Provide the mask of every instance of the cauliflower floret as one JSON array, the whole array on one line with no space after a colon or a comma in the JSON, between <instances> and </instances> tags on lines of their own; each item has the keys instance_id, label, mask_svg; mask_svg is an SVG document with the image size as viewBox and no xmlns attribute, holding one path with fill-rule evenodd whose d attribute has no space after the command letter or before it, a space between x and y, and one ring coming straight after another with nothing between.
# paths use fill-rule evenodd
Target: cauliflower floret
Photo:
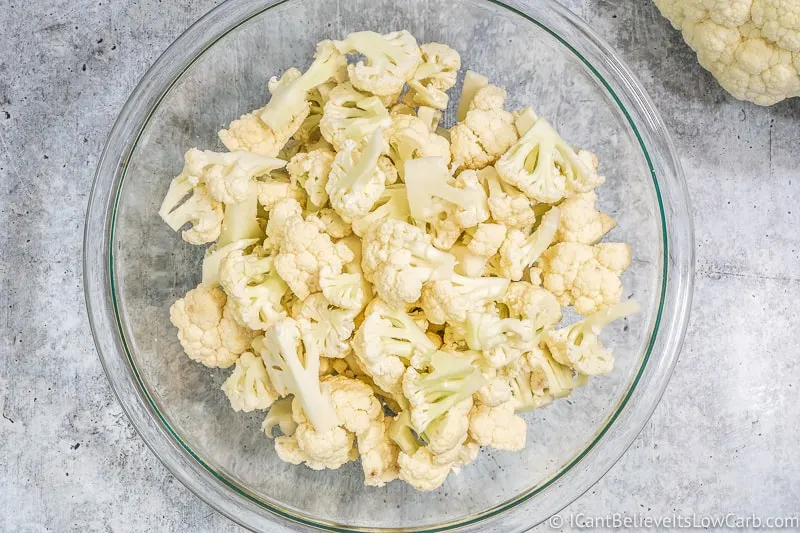
<instances>
[{"instance_id":1,"label":"cauliflower floret","mask_svg":"<svg viewBox=\"0 0 800 533\"><path fill-rule=\"evenodd\" d=\"M371 420L367 429L357 435L358 450L361 457L362 468L365 476L365 485L379 487L398 478L399 472L398 458L399 449L389 436L389 428L393 420L382 415Z\"/></svg>"},{"instance_id":2,"label":"cauliflower floret","mask_svg":"<svg viewBox=\"0 0 800 533\"><path fill-rule=\"evenodd\" d=\"M253 350L263 358L270 381L280 396L294 395L297 408L293 407L294 418L299 423L310 422L317 431L326 432L340 423L326 385L321 384L319 375L320 363L320 356L308 321L301 319L284 318L271 325L263 335L254 339L252 345ZM298 414L305 414L302 418Z\"/></svg>"},{"instance_id":3,"label":"cauliflower floret","mask_svg":"<svg viewBox=\"0 0 800 533\"><path fill-rule=\"evenodd\" d=\"M301 205L305 205L307 198L306 192L299 186L293 183L287 178L273 175L268 180L260 180L256 182L257 194L258 203L262 205L265 211L270 212L278 202L283 199L290 198L295 200Z\"/></svg>"},{"instance_id":4,"label":"cauliflower floret","mask_svg":"<svg viewBox=\"0 0 800 533\"><path fill-rule=\"evenodd\" d=\"M528 282L521 281L510 284L501 301L506 305L510 317L522 320L529 321L536 335L553 328L561 321L562 316L561 307L556 297L546 289L534 285Z\"/></svg>"},{"instance_id":5,"label":"cauliflower floret","mask_svg":"<svg viewBox=\"0 0 800 533\"><path fill-rule=\"evenodd\" d=\"M341 375L326 377L323 382L328 388L338 417L345 429L358 435L367 432L374 420L383 420L383 411L380 402L369 385L358 380L349 378Z\"/></svg>"},{"instance_id":6,"label":"cauliflower floret","mask_svg":"<svg viewBox=\"0 0 800 533\"><path fill-rule=\"evenodd\" d=\"M309 202L317 207L323 207L328 201L328 195L325 189L335 154L325 150L315 150L308 153L299 153L292 158L287 167L292 184L298 184L307 192Z\"/></svg>"},{"instance_id":7,"label":"cauliflower floret","mask_svg":"<svg viewBox=\"0 0 800 533\"><path fill-rule=\"evenodd\" d=\"M285 198L276 202L273 207L269 212L265 231L266 238L262 245L265 250L278 251L285 234L287 221L294 217L302 216L303 209L299 202L293 198Z\"/></svg>"},{"instance_id":8,"label":"cauliflower floret","mask_svg":"<svg viewBox=\"0 0 800 533\"><path fill-rule=\"evenodd\" d=\"M596 243L607 233L616 226L616 222L608 215L596 210L595 205L597 197L594 191L576 195L563 201L559 206L561 213L561 217L559 227L555 237L556 242L578 242L591 245Z\"/></svg>"},{"instance_id":9,"label":"cauliflower floret","mask_svg":"<svg viewBox=\"0 0 800 533\"><path fill-rule=\"evenodd\" d=\"M286 221L284 235L280 248L280 252L275 259L275 267L278 273L297 297L301 300L306 299L310 294L320 291L319 278L321 269L327 266L332 272L342 273L343 263L352 261L352 252L345 246L334 244L329 235L323 232L319 224L311 220L305 221L301 216L293 216Z\"/></svg>"},{"instance_id":10,"label":"cauliflower floret","mask_svg":"<svg viewBox=\"0 0 800 533\"><path fill-rule=\"evenodd\" d=\"M378 295L391 305L402 307L419 299L423 283L432 280L449 278L452 274L456 259L451 255L436 249L429 242L429 237L420 229L403 222L386 220L371 229L363 239L363 249L362 268L367 279L373 282Z\"/></svg>"},{"instance_id":11,"label":"cauliflower floret","mask_svg":"<svg viewBox=\"0 0 800 533\"><path fill-rule=\"evenodd\" d=\"M494 168L505 182L519 189L534 201L546 203L556 203L569 194L587 192L602 184L604 180L591 165L586 164L592 154L588 152L581 158L544 119L539 119L497 162Z\"/></svg>"},{"instance_id":12,"label":"cauliflower floret","mask_svg":"<svg viewBox=\"0 0 800 533\"><path fill-rule=\"evenodd\" d=\"M432 491L437 489L443 484L451 470L451 464L437 464L433 455L426 447L420 447L412 456L401 451L398 458L399 468L399 478L418 490L423 491Z\"/></svg>"},{"instance_id":13,"label":"cauliflower floret","mask_svg":"<svg viewBox=\"0 0 800 533\"><path fill-rule=\"evenodd\" d=\"M492 164L500 158L518 139L517 131L514 122L514 116L509 112L503 110L504 98L498 98L498 87L489 85L478 90L472 100L478 100L484 108L475 107L471 104L464 120L455 125L450 131L450 135L452 158L456 166L471 169L480 169ZM485 108L490 104L495 107Z\"/></svg>"},{"instance_id":14,"label":"cauliflower floret","mask_svg":"<svg viewBox=\"0 0 800 533\"><path fill-rule=\"evenodd\" d=\"M527 321L514 318L501 318L491 312L468 311L466 318L466 341L469 348L473 350L487 351L499 346L524 348L527 343L533 342L534 337L534 331L531 324Z\"/></svg>"},{"instance_id":15,"label":"cauliflower floret","mask_svg":"<svg viewBox=\"0 0 800 533\"><path fill-rule=\"evenodd\" d=\"M326 103L320 125L320 129L323 136L338 151L343 150L346 140L352 140L359 148L378 129L387 129L391 124L391 118L380 98L358 91L349 83L343 83L332 90Z\"/></svg>"},{"instance_id":16,"label":"cauliflower floret","mask_svg":"<svg viewBox=\"0 0 800 533\"><path fill-rule=\"evenodd\" d=\"M427 442L427 448L434 456L434 462L441 464L451 464L457 459L463 445L468 438L469 420L469 415L473 405L473 399L469 397L457 404L439 418L431 422L423 435L423 439Z\"/></svg>"},{"instance_id":17,"label":"cauliflower floret","mask_svg":"<svg viewBox=\"0 0 800 533\"><path fill-rule=\"evenodd\" d=\"M306 72L299 76L293 75L290 79L270 80L271 99L259 112L258 117L272 130L279 130L287 124L295 122L299 116L303 117L300 123L309 115L310 105L307 100L308 92L332 79L340 79L341 73L347 61L343 54L339 52L332 41L324 40L318 43L314 60Z\"/></svg>"},{"instance_id":18,"label":"cauliflower floret","mask_svg":"<svg viewBox=\"0 0 800 533\"><path fill-rule=\"evenodd\" d=\"M485 378L489 381L480 389L475 393L475 399L482 404L491 407L496 407L512 399L512 390L508 380L501 376L497 376L496 369L485 369L483 373Z\"/></svg>"},{"instance_id":19,"label":"cauliflower floret","mask_svg":"<svg viewBox=\"0 0 800 533\"><path fill-rule=\"evenodd\" d=\"M256 178L267 174L286 165L286 161L242 150L224 153L220 153L209 151L202 151L194 148L187 151L185 157L186 165L183 171L191 174L191 178L207 185L209 193L215 200L230 204L244 201L248 196L251 190L250 185Z\"/></svg>"},{"instance_id":20,"label":"cauliflower floret","mask_svg":"<svg viewBox=\"0 0 800 533\"><path fill-rule=\"evenodd\" d=\"M420 304L431 323L442 324L446 322L464 322L467 318L467 314L471 311L483 308L488 304L501 298L509 284L507 279L493 277L471 278L454 274L450 279L432 281L425 284L422 289Z\"/></svg>"},{"instance_id":21,"label":"cauliflower floret","mask_svg":"<svg viewBox=\"0 0 800 533\"><path fill-rule=\"evenodd\" d=\"M284 436L292 436L296 431L298 424L293 417L292 410L293 396L288 396L276 400L269 409L267 415L261 425L261 429L270 440L274 437L273 432L277 426Z\"/></svg>"},{"instance_id":22,"label":"cauliflower floret","mask_svg":"<svg viewBox=\"0 0 800 533\"><path fill-rule=\"evenodd\" d=\"M639 311L640 307L634 300L628 300L599 311L570 326L545 333L543 338L553 357L556 361L573 369L580 374L587 375L597 375L610 373L613 369L614 359L611 351L603 346L598 336L603 327L615 320L623 318Z\"/></svg>"},{"instance_id":23,"label":"cauliflower floret","mask_svg":"<svg viewBox=\"0 0 800 533\"><path fill-rule=\"evenodd\" d=\"M454 179L449 172L445 159L438 157L428 157L406 161L405 180L412 217L419 222L435 223L442 220L440 216L445 215L461 228L473 227L489 218L489 213L486 194L475 172L469 171L462 172Z\"/></svg>"},{"instance_id":24,"label":"cauliflower floret","mask_svg":"<svg viewBox=\"0 0 800 533\"><path fill-rule=\"evenodd\" d=\"M334 42L341 53L359 53L366 59L348 67L348 75L355 88L380 96L396 95L402 91L404 84L412 78L421 59L421 53L415 38L405 30L381 35L371 31L354 32L348 35L345 40Z\"/></svg>"},{"instance_id":25,"label":"cauliflower floret","mask_svg":"<svg viewBox=\"0 0 800 533\"><path fill-rule=\"evenodd\" d=\"M410 405L411 425L418 434L423 434L431 423L462 401L470 397L485 384L486 380L477 368L472 364L473 356L469 354L459 354L437 350L413 355L411 360L412 366L407 369L403 379L403 393Z\"/></svg>"},{"instance_id":26,"label":"cauliflower floret","mask_svg":"<svg viewBox=\"0 0 800 533\"><path fill-rule=\"evenodd\" d=\"M372 297L373 290L371 285L364 276L361 266L362 249L360 239L353 237L342 239L341 244L347 246L353 254L353 260L344 264L344 272L337 274L328 267L323 267L320 271L320 286L323 294L331 303L345 309L352 310L357 313L364 309L368 302Z\"/></svg>"},{"instance_id":27,"label":"cauliflower floret","mask_svg":"<svg viewBox=\"0 0 800 533\"><path fill-rule=\"evenodd\" d=\"M470 412L469 427L469 436L482 446L490 446L496 449L510 451L520 451L525 447L527 434L527 426L524 420L515 413L514 402L507 402L495 407L491 407L477 403Z\"/></svg>"},{"instance_id":28,"label":"cauliflower floret","mask_svg":"<svg viewBox=\"0 0 800 533\"><path fill-rule=\"evenodd\" d=\"M170 321L178 330L178 338L186 354L193 360L212 368L228 368L247 350L256 333L238 325L231 317L231 309L224 292L217 287L200 284L174 303L170 309Z\"/></svg>"},{"instance_id":29,"label":"cauliflower floret","mask_svg":"<svg viewBox=\"0 0 800 533\"><path fill-rule=\"evenodd\" d=\"M444 92L455 85L458 71L461 67L461 59L458 52L446 45L438 43L428 43L420 46L422 61L417 68L412 79L408 80L411 96L411 101L415 104L442 110L446 109L448 104L448 95Z\"/></svg>"},{"instance_id":30,"label":"cauliflower floret","mask_svg":"<svg viewBox=\"0 0 800 533\"><path fill-rule=\"evenodd\" d=\"M537 347L526 355L527 366L530 370L530 378L524 378L530 381L530 397L524 383L518 383L518 391L526 390L524 396L519 394L517 410L524 410L530 408L538 408L548 405L554 399L568 396L574 388L575 382L572 370L554 360L549 349L545 347ZM525 398L519 403L520 397Z\"/></svg>"},{"instance_id":31,"label":"cauliflower floret","mask_svg":"<svg viewBox=\"0 0 800 533\"><path fill-rule=\"evenodd\" d=\"M470 252L478 256L487 258L496 254L506 238L507 228L503 224L479 223L472 235L467 247Z\"/></svg>"},{"instance_id":32,"label":"cauliflower floret","mask_svg":"<svg viewBox=\"0 0 800 533\"><path fill-rule=\"evenodd\" d=\"M398 114L393 116L391 126L385 130L384 135L389 145L389 156L396 166L401 178L405 176L405 162L412 159L426 157L444 157L448 166L450 162L450 146L446 139L434 133L426 122L414 115Z\"/></svg>"},{"instance_id":33,"label":"cauliflower floret","mask_svg":"<svg viewBox=\"0 0 800 533\"><path fill-rule=\"evenodd\" d=\"M159 213L162 218L175 232L188 223L192 224L190 228L181 233L183 240L191 244L200 245L215 241L220 237L224 215L223 204L213 199L210 195L205 185L198 185L193 188L192 196L177 207L169 203L173 191L171 186Z\"/></svg>"},{"instance_id":34,"label":"cauliflower floret","mask_svg":"<svg viewBox=\"0 0 800 533\"><path fill-rule=\"evenodd\" d=\"M510 228L515 228L519 229L528 227L534 224L536 216L531 200L517 189L501 180L494 167L489 166L479 171L479 177L486 183L489 192L488 205L493 220Z\"/></svg>"},{"instance_id":35,"label":"cauliflower floret","mask_svg":"<svg viewBox=\"0 0 800 533\"><path fill-rule=\"evenodd\" d=\"M358 457L357 451L354 447L355 436L343 428L337 426L325 431L317 431L309 424L299 424L293 436L283 436L275 438L275 448L278 455L283 461L296 465L302 463L314 470L337 469Z\"/></svg>"},{"instance_id":36,"label":"cauliflower floret","mask_svg":"<svg viewBox=\"0 0 800 533\"><path fill-rule=\"evenodd\" d=\"M376 225L388 219L404 222L408 221L410 217L410 209L407 198L406 190L403 184L389 185L376 203L374 209L369 213L362 217L357 218L353 220L352 225L353 232L358 236L363 238L367 233L371 227Z\"/></svg>"},{"instance_id":37,"label":"cauliflower floret","mask_svg":"<svg viewBox=\"0 0 800 533\"><path fill-rule=\"evenodd\" d=\"M346 222L331 208L323 208L307 217L307 220L311 218L319 221L328 235L335 239L341 239L352 235L352 228L350 224Z\"/></svg>"},{"instance_id":38,"label":"cauliflower floret","mask_svg":"<svg viewBox=\"0 0 800 533\"><path fill-rule=\"evenodd\" d=\"M499 251L498 269L501 275L515 281L521 280L525 269L533 265L538 259L550 246L559 227L560 211L559 207L553 207L543 215L539 227L530 236L526 236L521 230L515 229L510 230Z\"/></svg>"},{"instance_id":39,"label":"cauliflower floret","mask_svg":"<svg viewBox=\"0 0 800 533\"><path fill-rule=\"evenodd\" d=\"M506 90L500 87L491 84L479 89L474 95L469 105L469 110L478 110L489 111L495 109L503 109L507 95Z\"/></svg>"},{"instance_id":40,"label":"cauliflower floret","mask_svg":"<svg viewBox=\"0 0 800 533\"><path fill-rule=\"evenodd\" d=\"M281 301L288 287L275 271L273 259L269 256L263 257L255 253L245 254L243 250L233 250L221 261L219 271L220 283L233 304L232 313L237 322L254 330L263 330L275 321L285 316Z\"/></svg>"},{"instance_id":41,"label":"cauliflower floret","mask_svg":"<svg viewBox=\"0 0 800 533\"><path fill-rule=\"evenodd\" d=\"M402 380L408 364L415 353L423 353L436 348L431 341L405 311L392 309L380 300L376 299L371 302L366 311L366 317L356 332L351 344L354 351L363 368L372 378L377 386L387 393L396 397L402 397Z\"/></svg>"},{"instance_id":42,"label":"cauliflower floret","mask_svg":"<svg viewBox=\"0 0 800 533\"><path fill-rule=\"evenodd\" d=\"M273 129L261 120L260 116L266 108L262 107L244 115L230 123L227 129L223 129L218 132L218 136L221 142L231 151L244 150L268 157L276 157L290 139L301 126L309 113L308 107L303 108L289 121L277 129ZM301 76L300 71L292 67L284 73L280 80L272 79L270 83L270 91L277 91L281 87L289 84Z\"/></svg>"},{"instance_id":43,"label":"cauliflower floret","mask_svg":"<svg viewBox=\"0 0 800 533\"><path fill-rule=\"evenodd\" d=\"M579 243L558 243L546 251L540 258L538 265L542 272L543 286L557 297L562 306L573 305L576 311L584 316L619 302L622 294L622 287L619 275L630 264L631 254L629 245L620 243L608 243L592 246Z\"/></svg>"},{"instance_id":44,"label":"cauliflower floret","mask_svg":"<svg viewBox=\"0 0 800 533\"><path fill-rule=\"evenodd\" d=\"M310 295L304 300L295 303L292 310L292 316L296 319L306 319L310 326L313 340L321 356L329 358L344 358L349 352L350 348L348 342L355 328L354 320L355 312L339 309L331 305L321 292Z\"/></svg>"},{"instance_id":45,"label":"cauliflower floret","mask_svg":"<svg viewBox=\"0 0 800 533\"><path fill-rule=\"evenodd\" d=\"M266 410L278 399L279 395L270 382L262 359L249 352L243 352L236 362L235 369L222 385L222 389L228 398L234 411L250 412L254 410Z\"/></svg>"},{"instance_id":46,"label":"cauliflower floret","mask_svg":"<svg viewBox=\"0 0 800 533\"><path fill-rule=\"evenodd\" d=\"M345 222L350 222L354 219L367 215L375 205L385 190L387 176L383 168L377 163L384 149L384 142L380 128L372 134L364 150L357 154L355 141L345 141L343 149L335 157L326 186L326 190L330 198L331 205Z\"/></svg>"}]
</instances>

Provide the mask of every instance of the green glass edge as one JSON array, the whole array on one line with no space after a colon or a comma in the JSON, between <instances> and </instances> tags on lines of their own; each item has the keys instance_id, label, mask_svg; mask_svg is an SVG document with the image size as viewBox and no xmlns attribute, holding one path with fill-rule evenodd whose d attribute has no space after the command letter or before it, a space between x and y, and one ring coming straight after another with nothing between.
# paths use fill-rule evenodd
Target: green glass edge
<instances>
[{"instance_id":1,"label":"green glass edge","mask_svg":"<svg viewBox=\"0 0 800 533\"><path fill-rule=\"evenodd\" d=\"M648 164L656 193L661 221L664 253L661 294L652 335L638 372L615 411L587 447L556 474L543 484L512 500L478 515L465 520L431 528L407 530L385 529L386 532L403 531L418 533L440 533L476 524L494 517L525 502L557 481L585 457L603 437L619 416L636 388L651 355L662 318L669 267L668 262L669 254L667 228L661 193L652 160L641 136L628 111L612 88L589 61L580 54L575 48L553 31L521 11L498 0L486 0L493 4L506 9L524 18L549 34L576 56L604 86L617 104L631 127ZM173 428L161 412L150 394L134 362L122 327L115 288L113 249L115 226L121 190L127 175L128 165L126 161L114 201L109 239L109 270L112 304L121 342L137 382L147 401L167 430L188 453L208 472L237 493L263 508L283 518L303 525L337 533L350 533L367 530L363 528L353 529L315 522L265 502L244 490L236 483L219 473L194 452ZM184 73L209 49L235 29L269 10L291 0L281 0L251 15L207 45L180 72L156 101L138 132L129 154L134 152L156 109Z\"/></svg>"}]
</instances>

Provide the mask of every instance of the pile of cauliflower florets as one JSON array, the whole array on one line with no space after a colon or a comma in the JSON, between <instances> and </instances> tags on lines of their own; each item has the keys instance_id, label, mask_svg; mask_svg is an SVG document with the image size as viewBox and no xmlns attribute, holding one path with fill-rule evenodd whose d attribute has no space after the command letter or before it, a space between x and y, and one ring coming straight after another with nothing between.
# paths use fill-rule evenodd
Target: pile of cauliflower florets
<instances>
[{"instance_id":1,"label":"pile of cauliflower florets","mask_svg":"<svg viewBox=\"0 0 800 533\"><path fill-rule=\"evenodd\" d=\"M506 92L470 70L466 74L455 125L448 130L438 126L462 62L456 51L440 43L419 44L406 30L383 35L366 31L318 44L313 64L303 73L293 67L269 82L270 101L233 122L218 134L228 153L189 149L183 171L172 181L159 215L190 244L212 244L203 262L202 283L172 305L169 315L187 356L209 367L235 367L222 388L235 411L267 410L262 427L282 460L316 469L335 469L360 457L366 485L379 486L398 478L423 491L439 488L449 473L475 460L481 446L518 452L526 444L527 424L518 414L566 396L589 376L611 372L614 358L597 337L603 326L638 309L634 301L621 302L620 274L631 264L629 245L598 242L616 223L596 209L594 189L604 181L593 153L574 150L529 107L513 113L504 109ZM559 329L563 306L570 306L585 319ZM348 64L347 54L360 54L361 61Z\"/></svg>"}]
</instances>

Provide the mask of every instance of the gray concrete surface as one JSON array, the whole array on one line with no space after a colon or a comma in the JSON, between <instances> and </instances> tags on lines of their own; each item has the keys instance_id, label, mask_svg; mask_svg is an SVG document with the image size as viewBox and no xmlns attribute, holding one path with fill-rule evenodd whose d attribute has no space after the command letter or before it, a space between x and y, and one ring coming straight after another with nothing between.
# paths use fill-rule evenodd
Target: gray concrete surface
<instances>
[{"instance_id":1,"label":"gray concrete surface","mask_svg":"<svg viewBox=\"0 0 800 533\"><path fill-rule=\"evenodd\" d=\"M0 413L0 532L176 531L231 532L241 530L197 499L170 475L140 441L115 400L95 354L84 307L81 277L81 230L93 169L113 120L140 76L173 39L216 3L212 0L173 2L157 0L66 0L44 1L0 0ZM800 98L767 109L735 101L719 88L653 6L644 0L572 0L565 2L612 44L640 77L674 135L693 200L698 255L695 303L685 348L663 401L631 449L603 480L563 512L563 530L574 531L589 517L616 513L649 517L755 515L763 519L800 514L800 401L800 353L797 333L800 311Z\"/></svg>"}]
</instances>

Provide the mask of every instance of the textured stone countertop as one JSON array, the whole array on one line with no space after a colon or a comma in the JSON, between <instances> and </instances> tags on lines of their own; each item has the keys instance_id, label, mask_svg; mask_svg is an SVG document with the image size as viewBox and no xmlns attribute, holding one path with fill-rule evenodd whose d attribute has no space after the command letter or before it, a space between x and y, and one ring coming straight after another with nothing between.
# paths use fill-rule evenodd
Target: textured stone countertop
<instances>
[{"instance_id":1,"label":"textured stone countertop","mask_svg":"<svg viewBox=\"0 0 800 533\"><path fill-rule=\"evenodd\" d=\"M142 0L0 0L0 412L0 532L186 531L222 533L242 530L197 499L168 473L138 437L113 396L94 349L84 304L81 275L82 226L93 172L110 125L139 78L169 43L216 3L212 0L180 1ZM614 47L639 76L672 133L683 164L692 199L697 243L697 280L689 331L683 352L663 400L633 446L604 479L562 513L569 531L568 514L642 513L646 516L752 514L764 517L800 514L800 346L800 98L767 109L737 101L723 92L648 0L572 0L565 2Z\"/></svg>"}]
</instances>

